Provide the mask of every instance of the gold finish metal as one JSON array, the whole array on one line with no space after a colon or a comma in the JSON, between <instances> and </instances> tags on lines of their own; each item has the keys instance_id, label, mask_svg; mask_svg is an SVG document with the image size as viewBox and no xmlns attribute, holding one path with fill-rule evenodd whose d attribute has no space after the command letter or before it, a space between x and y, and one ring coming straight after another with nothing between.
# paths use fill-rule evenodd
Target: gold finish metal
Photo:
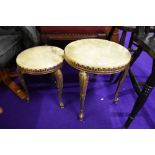
<instances>
[{"instance_id":1,"label":"gold finish metal","mask_svg":"<svg viewBox=\"0 0 155 155\"><path fill-rule=\"evenodd\" d=\"M103 50L99 52L105 51L107 57L110 61L109 57L115 59L115 64L110 66L111 65L100 65L96 65L98 62L99 59L101 63L104 62L100 59L97 58L100 56L104 57L105 59L104 55L96 55L98 54L94 52L96 50L95 47L93 52L92 48L93 45L97 40L94 39L94 41L91 39L83 39L85 40L80 40L76 42L71 42L65 49L65 59L69 65L70 65L74 68L79 70L80 90L80 108L79 119L82 121L84 118L84 103L87 89L89 77L88 73L97 74L113 74L118 73L124 71L124 73L122 77L120 79L116 90L115 93L114 99L115 103L118 101L118 93L122 84L124 81L129 68L130 63L131 59L131 55L128 50L124 47L115 43L109 42L111 41L100 40L101 42L103 41L103 43L106 42L105 46L103 48L103 44L97 44L99 45L96 47L100 47L100 45L102 45L101 47ZM94 65L88 61L84 61L90 58L91 59L96 60L94 61ZM86 53L83 57L82 57L82 53L84 52L88 52L88 55L85 59ZM110 50L107 48L106 47L106 46L111 47L109 46L113 44L114 45L112 49ZM116 52L120 53L120 57L115 57ZM89 40L92 41L90 42L92 43L87 46L85 46ZM114 57L110 57L108 52L107 51L108 49L110 53L111 52L112 52L112 56ZM121 55L124 54L124 51L127 55L124 57ZM83 46L83 44L85 48L82 50L81 46ZM91 54L89 58L89 51L89 49L91 52L90 51ZM116 63L120 61L120 59L122 63ZM81 57L79 57L79 54L81 54ZM82 60L81 62L80 58L82 58ZM94 75L94 79L95 77L97 75ZM107 64L109 63L107 60ZM71 52L72 54L72 55L70 54ZM94 53L94 58L93 56Z\"/></svg>"},{"instance_id":2,"label":"gold finish metal","mask_svg":"<svg viewBox=\"0 0 155 155\"><path fill-rule=\"evenodd\" d=\"M53 71L57 81L58 92L59 102L60 108L64 108L64 105L62 101L62 95L63 81L63 77L62 73L60 69L63 64L62 62L61 64L58 64L60 65L53 67L55 68L51 68L43 70L33 70L29 71L31 70L26 70L25 68L21 68L21 67L17 65L17 71L19 79L27 95L27 99L28 103L30 99L29 97L29 93L24 79L23 74L39 75L51 73L53 73Z\"/></svg>"},{"instance_id":3,"label":"gold finish metal","mask_svg":"<svg viewBox=\"0 0 155 155\"><path fill-rule=\"evenodd\" d=\"M4 111L2 107L0 105L0 114L3 114Z\"/></svg>"},{"instance_id":4,"label":"gold finish metal","mask_svg":"<svg viewBox=\"0 0 155 155\"><path fill-rule=\"evenodd\" d=\"M119 80L117 88L115 92L114 99L114 103L117 104L119 99L118 96L118 95L120 88L122 85L125 79L129 69L130 65L129 63L125 68L124 72L123 70L123 75L122 76Z\"/></svg>"},{"instance_id":5,"label":"gold finish metal","mask_svg":"<svg viewBox=\"0 0 155 155\"><path fill-rule=\"evenodd\" d=\"M122 66L115 68L98 68L86 66L80 64L76 62L74 62L70 60L65 56L65 60L66 60L68 64L77 69L81 71L84 71L89 73L98 74L111 74L118 73L124 70L126 65L129 65L127 64L123 66Z\"/></svg>"},{"instance_id":6,"label":"gold finish metal","mask_svg":"<svg viewBox=\"0 0 155 155\"><path fill-rule=\"evenodd\" d=\"M89 77L89 74L85 72L81 71L79 73L80 87L80 112L79 117L80 121L82 121L84 117L84 103L87 89Z\"/></svg>"},{"instance_id":7,"label":"gold finish metal","mask_svg":"<svg viewBox=\"0 0 155 155\"><path fill-rule=\"evenodd\" d=\"M56 82L58 90L58 96L60 108L63 109L64 107L64 105L62 101L62 96L63 82L63 75L60 69L59 69L55 72L54 73L56 80Z\"/></svg>"},{"instance_id":8,"label":"gold finish metal","mask_svg":"<svg viewBox=\"0 0 155 155\"><path fill-rule=\"evenodd\" d=\"M60 52L62 52L63 50L58 48L54 46L49 46L51 49L52 50L53 48L53 51L51 52L57 52L60 57L62 57L62 62L61 60L58 64L56 61L55 66L53 64L53 67L47 67L40 69L39 68L37 65L36 68L32 69L30 68L26 68L23 64L21 65L17 63L17 71L19 78L20 81L28 97L27 96L27 101L29 101L29 94L23 75L26 74L35 75L39 75L51 73L54 73L55 76L57 81L58 92L59 100L59 104L61 108L64 108L64 105L62 101L62 95L63 81L63 77L62 73L60 69L62 67L63 63L63 55L60 55ZM28 49L26 50L29 50L34 49L32 48ZM46 48L48 47L48 46L42 46ZM57 50L61 50L60 51L59 53ZM17 56L18 60L20 59ZM55 51L54 49L58 49ZM46 51L46 50L45 48L45 53ZM33 47L36 48L38 47ZM42 49L43 50L44 52L44 49ZM41 55L40 57L42 58ZM50 66L52 66L51 64Z\"/></svg>"},{"instance_id":9,"label":"gold finish metal","mask_svg":"<svg viewBox=\"0 0 155 155\"><path fill-rule=\"evenodd\" d=\"M22 74L26 73L27 74L35 75L46 74L54 72L60 68L62 67L63 63L61 63L51 68L39 69L32 69L34 70L30 69L29 69L21 67L17 64L17 66L20 70Z\"/></svg>"}]
</instances>

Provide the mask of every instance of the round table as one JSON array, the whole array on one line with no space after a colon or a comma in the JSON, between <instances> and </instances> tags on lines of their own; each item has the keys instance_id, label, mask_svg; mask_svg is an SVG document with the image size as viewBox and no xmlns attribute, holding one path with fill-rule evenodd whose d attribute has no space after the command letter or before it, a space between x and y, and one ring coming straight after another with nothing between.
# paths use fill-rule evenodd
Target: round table
<instances>
[{"instance_id":1,"label":"round table","mask_svg":"<svg viewBox=\"0 0 155 155\"><path fill-rule=\"evenodd\" d=\"M131 55L129 51L124 47L116 43L109 41L101 39L82 39L80 40L74 41L68 44L65 48L65 59L68 63L70 65L75 68L79 70L80 92L80 111L79 116L80 120L83 120L84 116L84 102L88 85L89 73L98 74L112 74L124 71L123 75L120 79L116 90L114 100L116 104L118 100L118 94L120 87L124 80L128 71L131 58Z\"/></svg>"},{"instance_id":2,"label":"round table","mask_svg":"<svg viewBox=\"0 0 155 155\"><path fill-rule=\"evenodd\" d=\"M27 99L29 102L29 95L28 90L25 83L23 76L23 74L39 75L43 74L54 73L54 74L56 78L58 90L59 104L62 109L64 106L63 102L62 101L62 97L63 81L63 77L62 73L60 69L62 66L64 58L64 51L60 48L53 46L36 46L38 47L33 47L25 50L18 55L16 59L17 66L17 70L19 77L21 83L24 88L27 95Z\"/></svg>"}]
</instances>

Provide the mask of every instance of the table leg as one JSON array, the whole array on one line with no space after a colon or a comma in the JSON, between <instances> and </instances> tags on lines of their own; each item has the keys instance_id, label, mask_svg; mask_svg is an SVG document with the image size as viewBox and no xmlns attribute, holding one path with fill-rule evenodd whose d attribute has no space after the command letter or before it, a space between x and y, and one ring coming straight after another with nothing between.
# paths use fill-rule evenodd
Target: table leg
<instances>
[{"instance_id":1,"label":"table leg","mask_svg":"<svg viewBox=\"0 0 155 155\"><path fill-rule=\"evenodd\" d=\"M93 80L96 81L97 74L93 74Z\"/></svg>"},{"instance_id":2,"label":"table leg","mask_svg":"<svg viewBox=\"0 0 155 155\"><path fill-rule=\"evenodd\" d=\"M114 99L115 104L117 104L119 99L118 98L118 94L121 86L125 79L128 72L129 68L130 65L127 65L122 76L119 80L117 88L115 92Z\"/></svg>"},{"instance_id":3,"label":"table leg","mask_svg":"<svg viewBox=\"0 0 155 155\"><path fill-rule=\"evenodd\" d=\"M58 70L54 73L56 80L56 82L58 90L58 96L60 108L62 108L63 110L64 106L64 105L62 101L62 96L63 82L63 75L60 69Z\"/></svg>"},{"instance_id":4,"label":"table leg","mask_svg":"<svg viewBox=\"0 0 155 155\"><path fill-rule=\"evenodd\" d=\"M4 111L2 107L0 105L0 114L3 114Z\"/></svg>"},{"instance_id":5,"label":"table leg","mask_svg":"<svg viewBox=\"0 0 155 155\"><path fill-rule=\"evenodd\" d=\"M27 99L26 99L28 103L29 101L29 94L25 81L22 73L20 69L17 67L17 75L18 73L19 80L25 91L27 95Z\"/></svg>"},{"instance_id":6,"label":"table leg","mask_svg":"<svg viewBox=\"0 0 155 155\"><path fill-rule=\"evenodd\" d=\"M80 110L79 117L80 121L82 121L84 117L84 103L87 89L89 77L89 74L83 71L80 71L79 73L80 87Z\"/></svg>"},{"instance_id":7,"label":"table leg","mask_svg":"<svg viewBox=\"0 0 155 155\"><path fill-rule=\"evenodd\" d=\"M114 74L111 74L109 80L109 82L112 82L114 78Z\"/></svg>"},{"instance_id":8,"label":"table leg","mask_svg":"<svg viewBox=\"0 0 155 155\"><path fill-rule=\"evenodd\" d=\"M9 73L8 69L4 68L0 68L0 82L2 82L10 89L17 95L20 99L25 100L27 99L27 95L26 95L25 91L22 90L11 78L10 71Z\"/></svg>"}]
</instances>

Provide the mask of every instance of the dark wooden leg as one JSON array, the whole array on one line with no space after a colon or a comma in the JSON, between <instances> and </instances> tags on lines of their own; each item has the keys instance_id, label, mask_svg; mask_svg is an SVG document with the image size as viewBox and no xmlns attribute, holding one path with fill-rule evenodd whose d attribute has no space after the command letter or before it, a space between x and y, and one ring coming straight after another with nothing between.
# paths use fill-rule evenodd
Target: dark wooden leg
<instances>
[{"instance_id":1,"label":"dark wooden leg","mask_svg":"<svg viewBox=\"0 0 155 155\"><path fill-rule=\"evenodd\" d=\"M155 60L153 60L152 65L152 73L155 69Z\"/></svg>"},{"instance_id":2,"label":"dark wooden leg","mask_svg":"<svg viewBox=\"0 0 155 155\"><path fill-rule=\"evenodd\" d=\"M124 125L124 128L128 128L132 122L133 120L141 109L146 101L152 90L155 85L155 79L154 81L155 77L155 70L154 70L148 79L140 94L137 99L132 110L132 111L129 116L127 120Z\"/></svg>"},{"instance_id":3,"label":"dark wooden leg","mask_svg":"<svg viewBox=\"0 0 155 155\"><path fill-rule=\"evenodd\" d=\"M135 77L133 72L132 71L130 67L129 72L129 76L132 83L133 87L135 91L139 96L140 93L140 88L138 82ZM142 52L142 48L139 47L137 50L137 52L136 50L132 56L132 59L130 65L131 67L140 55Z\"/></svg>"},{"instance_id":4,"label":"dark wooden leg","mask_svg":"<svg viewBox=\"0 0 155 155\"><path fill-rule=\"evenodd\" d=\"M120 39L119 44L122 44L120 45L124 46L126 35L126 31L123 31Z\"/></svg>"},{"instance_id":5,"label":"dark wooden leg","mask_svg":"<svg viewBox=\"0 0 155 155\"><path fill-rule=\"evenodd\" d=\"M131 35L128 47L128 48L130 51L133 43L133 40L134 32L131 32Z\"/></svg>"},{"instance_id":6,"label":"dark wooden leg","mask_svg":"<svg viewBox=\"0 0 155 155\"><path fill-rule=\"evenodd\" d=\"M20 69L17 67L17 72L19 79L19 80L25 91L27 95L27 100L29 103L29 94L25 81L22 73Z\"/></svg>"},{"instance_id":7,"label":"dark wooden leg","mask_svg":"<svg viewBox=\"0 0 155 155\"><path fill-rule=\"evenodd\" d=\"M137 52L136 50L132 56L132 57L130 65L131 67L140 55L142 52L142 48L140 47L137 49Z\"/></svg>"},{"instance_id":8,"label":"dark wooden leg","mask_svg":"<svg viewBox=\"0 0 155 155\"><path fill-rule=\"evenodd\" d=\"M129 71L129 75L132 85L134 89L137 94L138 95L139 95L141 90L137 80L136 79L130 67Z\"/></svg>"},{"instance_id":9,"label":"dark wooden leg","mask_svg":"<svg viewBox=\"0 0 155 155\"><path fill-rule=\"evenodd\" d=\"M109 34L106 39L109 40L111 40L114 33L116 27L114 26L113 26L110 32L109 33Z\"/></svg>"},{"instance_id":10,"label":"dark wooden leg","mask_svg":"<svg viewBox=\"0 0 155 155\"><path fill-rule=\"evenodd\" d=\"M115 92L114 99L115 104L117 104L118 100L118 93L122 84L124 81L128 72L129 66L131 65L128 64L125 69L124 74L123 72L122 78L120 78L117 88Z\"/></svg>"},{"instance_id":11,"label":"dark wooden leg","mask_svg":"<svg viewBox=\"0 0 155 155\"><path fill-rule=\"evenodd\" d=\"M54 73L56 80L56 82L58 90L58 96L60 108L63 109L64 107L64 105L62 101L62 96L63 82L63 75L60 69L58 70Z\"/></svg>"},{"instance_id":12,"label":"dark wooden leg","mask_svg":"<svg viewBox=\"0 0 155 155\"><path fill-rule=\"evenodd\" d=\"M114 78L115 75L113 74L111 74L109 80L109 82L112 82Z\"/></svg>"},{"instance_id":13,"label":"dark wooden leg","mask_svg":"<svg viewBox=\"0 0 155 155\"><path fill-rule=\"evenodd\" d=\"M84 72L85 71L80 71L79 74L80 88L80 109L79 118L81 122L84 118L84 105L86 93L88 84L89 77L88 73Z\"/></svg>"},{"instance_id":14,"label":"dark wooden leg","mask_svg":"<svg viewBox=\"0 0 155 155\"><path fill-rule=\"evenodd\" d=\"M95 82L97 75L97 74L93 74L93 79Z\"/></svg>"},{"instance_id":15,"label":"dark wooden leg","mask_svg":"<svg viewBox=\"0 0 155 155\"><path fill-rule=\"evenodd\" d=\"M123 72L119 73L119 74L116 79L115 79L113 83L116 83L122 78Z\"/></svg>"},{"instance_id":16,"label":"dark wooden leg","mask_svg":"<svg viewBox=\"0 0 155 155\"><path fill-rule=\"evenodd\" d=\"M10 73L8 69L4 68L0 68L0 81L4 83L7 87L13 91L20 99L25 100L27 99L27 96L25 92L13 81L12 80L10 76Z\"/></svg>"}]
</instances>

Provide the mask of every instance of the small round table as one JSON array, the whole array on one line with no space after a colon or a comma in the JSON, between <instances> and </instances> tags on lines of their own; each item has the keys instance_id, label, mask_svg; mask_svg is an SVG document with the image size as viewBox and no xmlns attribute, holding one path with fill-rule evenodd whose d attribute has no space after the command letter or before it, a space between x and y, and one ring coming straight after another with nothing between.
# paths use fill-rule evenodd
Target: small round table
<instances>
[{"instance_id":1,"label":"small round table","mask_svg":"<svg viewBox=\"0 0 155 155\"><path fill-rule=\"evenodd\" d=\"M54 74L56 78L58 90L59 104L61 108L64 108L64 105L62 101L62 97L63 81L63 77L62 73L60 69L62 66L64 58L64 51L61 49L57 47L53 46L36 46L38 47L33 47L25 50L18 55L16 59L17 67L17 71L19 78L20 81L27 95L27 99L29 102L29 95L28 90L23 77L23 74L39 75L43 74L54 73Z\"/></svg>"},{"instance_id":2,"label":"small round table","mask_svg":"<svg viewBox=\"0 0 155 155\"><path fill-rule=\"evenodd\" d=\"M82 39L80 40L74 41L69 44L65 47L65 59L68 63L68 64L77 69L81 71L79 72L80 90L80 108L79 119L83 121L84 115L84 102L86 94L88 83L89 77L89 73L98 74L112 74L124 71L123 75L120 79L115 93L114 100L116 104L118 100L118 93L121 85L125 79L126 75L128 71L131 58L131 55L128 50L124 47L116 43L109 41L101 39Z\"/></svg>"}]
</instances>

